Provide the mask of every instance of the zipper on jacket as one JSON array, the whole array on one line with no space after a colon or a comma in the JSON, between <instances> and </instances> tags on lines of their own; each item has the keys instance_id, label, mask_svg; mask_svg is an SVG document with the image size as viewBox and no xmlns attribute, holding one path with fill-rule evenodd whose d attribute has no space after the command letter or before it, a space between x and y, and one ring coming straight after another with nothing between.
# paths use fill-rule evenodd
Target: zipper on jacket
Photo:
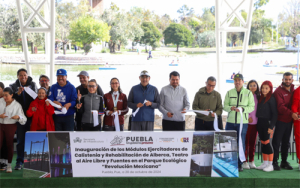
<instances>
[{"instance_id":1,"label":"zipper on jacket","mask_svg":"<svg viewBox=\"0 0 300 188\"><path fill-rule=\"evenodd\" d=\"M242 100L242 95L241 93L240 103Z\"/></svg>"},{"instance_id":2,"label":"zipper on jacket","mask_svg":"<svg viewBox=\"0 0 300 188\"><path fill-rule=\"evenodd\" d=\"M245 115L245 119L247 120L246 113Z\"/></svg>"},{"instance_id":3,"label":"zipper on jacket","mask_svg":"<svg viewBox=\"0 0 300 188\"><path fill-rule=\"evenodd\" d=\"M238 108L239 104L239 97L240 93L236 92L238 93L237 101L237 105L236 108ZM235 124L237 124L237 113L236 111L235 118ZM240 90L240 92L241 92L241 91Z\"/></svg>"}]
</instances>

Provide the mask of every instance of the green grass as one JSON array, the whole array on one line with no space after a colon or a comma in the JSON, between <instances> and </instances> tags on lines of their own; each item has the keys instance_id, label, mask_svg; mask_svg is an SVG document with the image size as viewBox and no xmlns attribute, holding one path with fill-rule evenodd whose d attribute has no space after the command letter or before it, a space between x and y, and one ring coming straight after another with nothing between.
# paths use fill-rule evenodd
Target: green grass
<instances>
[{"instance_id":1,"label":"green grass","mask_svg":"<svg viewBox=\"0 0 300 188\"><path fill-rule=\"evenodd\" d=\"M41 176L45 174L45 172L41 172L28 169L23 169L23 178L36 178Z\"/></svg>"}]
</instances>

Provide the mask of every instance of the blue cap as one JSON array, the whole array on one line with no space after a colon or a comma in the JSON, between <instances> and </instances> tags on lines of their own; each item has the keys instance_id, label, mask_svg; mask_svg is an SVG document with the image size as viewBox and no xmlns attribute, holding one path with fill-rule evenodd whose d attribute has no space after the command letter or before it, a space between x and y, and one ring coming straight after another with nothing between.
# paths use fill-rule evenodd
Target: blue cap
<instances>
[{"instance_id":1,"label":"blue cap","mask_svg":"<svg viewBox=\"0 0 300 188\"><path fill-rule=\"evenodd\" d=\"M58 69L57 72L56 76L62 75L63 76L67 76L67 71L64 69Z\"/></svg>"}]
</instances>

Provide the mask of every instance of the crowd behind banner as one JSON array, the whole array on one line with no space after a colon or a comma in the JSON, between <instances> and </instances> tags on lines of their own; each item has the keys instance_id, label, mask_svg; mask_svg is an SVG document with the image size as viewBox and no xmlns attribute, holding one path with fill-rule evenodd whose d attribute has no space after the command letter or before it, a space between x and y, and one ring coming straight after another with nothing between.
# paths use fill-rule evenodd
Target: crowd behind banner
<instances>
[{"instance_id":1,"label":"crowd behind banner","mask_svg":"<svg viewBox=\"0 0 300 188\"><path fill-rule=\"evenodd\" d=\"M273 84L269 81L263 82L261 86L254 80L249 81L245 89L243 74L234 74L234 88L227 92L223 104L221 95L215 88L217 80L211 76L206 81L206 86L200 89L195 95L191 109L187 90L180 85L180 74L175 71L170 73L169 78L170 84L162 88L160 92L155 86L149 84L151 77L149 71L142 71L139 76L140 83L132 87L128 96L122 92L118 78L110 79L111 90L105 94L95 79L90 79L88 72L82 70L78 75L81 85L76 88L67 80L67 71L63 69L58 69L56 74L57 78L57 83L51 86L48 76L42 74L39 79L39 90L37 85L27 73L26 69L18 69L17 74L17 80L7 88L0 81L0 138L1 154L0 159L1 169L11 174L12 170L11 166L13 155L13 142L15 131L17 135L17 156L15 170L21 170L24 162L24 152L25 132L31 131L124 131L124 115L128 113L130 107L133 110L129 122L130 131L154 131L154 110L158 109L163 115L162 126L163 131L185 131L185 112L193 111L196 115L194 131L216 131L223 128L221 115L224 109L228 114L225 130L233 130L237 131L238 145L244 152L240 152L238 167L240 172L244 169L259 169L267 172L284 169L291 170L293 169L287 160L291 134L294 124L294 129L297 157L300 158L300 87L294 90L293 75L288 72L283 74L282 84L273 93ZM258 168L254 165L255 146L257 134L262 144L263 162ZM281 161L280 166L278 163L280 146L281 148Z\"/></svg>"}]
</instances>

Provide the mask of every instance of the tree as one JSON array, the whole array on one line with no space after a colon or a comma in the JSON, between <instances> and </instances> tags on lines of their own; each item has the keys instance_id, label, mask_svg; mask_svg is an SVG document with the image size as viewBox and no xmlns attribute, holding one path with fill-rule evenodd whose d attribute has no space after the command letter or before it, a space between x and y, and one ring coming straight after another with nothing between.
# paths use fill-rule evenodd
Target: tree
<instances>
[{"instance_id":1,"label":"tree","mask_svg":"<svg viewBox=\"0 0 300 188\"><path fill-rule=\"evenodd\" d=\"M184 26L180 24L173 23L169 25L169 27L163 32L165 43L166 45L172 43L177 45L177 49L176 51L178 52L180 43L181 44L185 44L183 45L188 46L193 40L193 36L190 30L189 30Z\"/></svg>"},{"instance_id":2,"label":"tree","mask_svg":"<svg viewBox=\"0 0 300 188\"><path fill-rule=\"evenodd\" d=\"M215 46L216 39L215 38L215 31L205 31L205 32L198 34L197 41L199 47L211 47Z\"/></svg>"},{"instance_id":3,"label":"tree","mask_svg":"<svg viewBox=\"0 0 300 188\"><path fill-rule=\"evenodd\" d=\"M143 22L141 28L143 29L144 33L145 34L141 37L141 41L145 44L149 44L154 50L156 46L155 44L161 39L162 35L152 22ZM147 49L146 47L146 51L147 53Z\"/></svg>"},{"instance_id":4,"label":"tree","mask_svg":"<svg viewBox=\"0 0 300 188\"><path fill-rule=\"evenodd\" d=\"M80 43L84 46L84 50L86 54L90 51L92 42L93 43L98 43L102 41L107 41L110 39L109 34L110 27L107 24L100 21L96 20L90 16L83 16L79 18L78 19L78 20L71 22L70 27L71 28L69 38L73 41Z\"/></svg>"}]
</instances>

